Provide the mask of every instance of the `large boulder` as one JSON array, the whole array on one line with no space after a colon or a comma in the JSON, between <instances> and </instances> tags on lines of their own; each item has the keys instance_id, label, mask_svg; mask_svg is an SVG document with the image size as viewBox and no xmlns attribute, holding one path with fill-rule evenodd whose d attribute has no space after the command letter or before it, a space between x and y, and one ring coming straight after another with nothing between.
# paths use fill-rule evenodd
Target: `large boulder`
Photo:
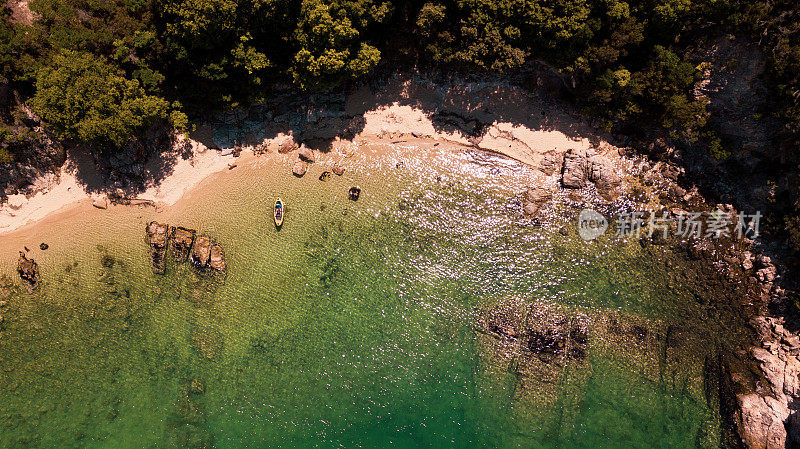
<instances>
[{"instance_id":1,"label":"large boulder","mask_svg":"<svg viewBox=\"0 0 800 449\"><path fill-rule=\"evenodd\" d=\"M621 182L620 178L611 160L603 156L595 155L587 159L588 171L588 179L593 182L602 196L607 199L612 199L616 196L617 190Z\"/></svg>"},{"instance_id":2,"label":"large boulder","mask_svg":"<svg viewBox=\"0 0 800 449\"><path fill-rule=\"evenodd\" d=\"M545 174L549 176L555 173L562 165L562 159L559 155L555 154L547 154L549 155L544 155L540 162L540 170Z\"/></svg>"},{"instance_id":3,"label":"large boulder","mask_svg":"<svg viewBox=\"0 0 800 449\"><path fill-rule=\"evenodd\" d=\"M300 177L302 177L307 171L307 163L303 161L299 160L293 164L292 168L292 172L295 176Z\"/></svg>"},{"instance_id":4,"label":"large boulder","mask_svg":"<svg viewBox=\"0 0 800 449\"><path fill-rule=\"evenodd\" d=\"M165 258L168 247L170 226L166 224L162 224L155 221L151 221L146 228L147 242L150 246L151 252L151 267L154 273L161 274L165 273Z\"/></svg>"},{"instance_id":5,"label":"large boulder","mask_svg":"<svg viewBox=\"0 0 800 449\"><path fill-rule=\"evenodd\" d=\"M282 154L288 153L298 148L298 146L293 137L289 136L284 139L278 146L278 152Z\"/></svg>"},{"instance_id":6,"label":"large boulder","mask_svg":"<svg viewBox=\"0 0 800 449\"><path fill-rule=\"evenodd\" d=\"M224 259L224 253L220 245L213 243L210 250L209 261L209 266L213 269L217 271L224 271L226 267L226 263Z\"/></svg>"},{"instance_id":7,"label":"large boulder","mask_svg":"<svg viewBox=\"0 0 800 449\"><path fill-rule=\"evenodd\" d=\"M562 167L562 185L567 188L582 188L586 186L588 178L588 164L586 151L582 149L569 149L565 155Z\"/></svg>"},{"instance_id":8,"label":"large boulder","mask_svg":"<svg viewBox=\"0 0 800 449\"><path fill-rule=\"evenodd\" d=\"M312 149L308 148L309 147L302 146L299 151L298 155L300 159L306 162L311 163L315 162L314 154Z\"/></svg>"},{"instance_id":9,"label":"large boulder","mask_svg":"<svg viewBox=\"0 0 800 449\"><path fill-rule=\"evenodd\" d=\"M38 264L32 259L27 258L24 252L20 251L19 254L17 270L21 278L29 283L29 284L34 285L39 281L39 273Z\"/></svg>"},{"instance_id":10,"label":"large boulder","mask_svg":"<svg viewBox=\"0 0 800 449\"><path fill-rule=\"evenodd\" d=\"M179 227L175 227L172 232L172 250L173 258L177 261L186 261L192 248L196 232L195 230Z\"/></svg>"},{"instance_id":11,"label":"large boulder","mask_svg":"<svg viewBox=\"0 0 800 449\"><path fill-rule=\"evenodd\" d=\"M207 236L201 235L195 239L191 254L191 261L194 266L201 269L206 268L210 259L212 243L211 239Z\"/></svg>"}]
</instances>

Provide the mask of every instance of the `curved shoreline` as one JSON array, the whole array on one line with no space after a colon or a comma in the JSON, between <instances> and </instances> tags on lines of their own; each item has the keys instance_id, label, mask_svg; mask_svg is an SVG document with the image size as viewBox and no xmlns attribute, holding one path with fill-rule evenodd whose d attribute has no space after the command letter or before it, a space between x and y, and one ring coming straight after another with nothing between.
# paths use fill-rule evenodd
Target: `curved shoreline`
<instances>
[{"instance_id":1,"label":"curved shoreline","mask_svg":"<svg viewBox=\"0 0 800 449\"><path fill-rule=\"evenodd\" d=\"M507 122L493 121L478 139L458 129L448 131L434 125L429 114L424 110L395 102L390 105L364 111L358 108L349 115L362 117L365 123L362 131L351 140L336 140L323 158L325 163L363 144L435 146L441 144L466 149L477 149L501 154L541 170L545 156L557 155L563 158L567 150L597 148L604 156L613 160L621 174L631 174L632 162L619 157L621 150L602 140L599 133L576 133L574 129L568 131L573 137L555 127L528 127L512 119ZM0 241L9 242L6 246L15 253L23 238L31 238L46 228L57 228L64 219L92 210L92 196L85 192L75 177L68 172L45 193L40 193L28 199L18 197L0 209ZM242 164L259 159L253 152L253 147L245 147L241 156L223 155L230 152L212 150L197 142L192 142L192 158L178 160L172 173L137 197L155 202L158 208L168 208L177 203L188 194L196 194L204 188L213 188L207 181L217 174L226 172L231 162ZM735 387L746 389L731 398L736 410L735 423L741 439L755 445L768 439L788 440L789 434L783 426L789 420L798 421L798 414L789 409L774 405L779 399L741 384ZM754 364L762 376L774 372L782 362L788 371L788 356L795 358L789 347L785 352L779 340L795 338L779 322L769 319L755 323L765 348L748 348L742 358L747 360L741 372L728 372L729 377L743 376ZM297 151L281 156L275 147L284 136L260 141L268 150L266 156L282 163L287 176L291 176L291 164L297 157ZM773 277L766 282L758 279L767 301L781 290L774 278L774 267L768 261L758 266L759 270L773 270ZM663 173L663 167L647 164L648 169L633 169L642 175ZM530 114L542 105L541 101L531 103L528 110L516 111L520 115ZM218 130L229 136L234 134L233 125L221 123ZM703 256L712 263L721 257L712 250ZM800 391L788 391L779 400L792 400ZM353 103L371 103L357 100ZM731 264L739 272L741 268Z\"/></svg>"}]
</instances>

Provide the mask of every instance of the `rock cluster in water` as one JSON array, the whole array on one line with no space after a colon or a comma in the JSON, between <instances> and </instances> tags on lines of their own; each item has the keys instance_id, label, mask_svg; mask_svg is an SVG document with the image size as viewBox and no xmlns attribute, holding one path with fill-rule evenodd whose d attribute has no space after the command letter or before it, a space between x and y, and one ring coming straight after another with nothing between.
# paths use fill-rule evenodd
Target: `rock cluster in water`
<instances>
[{"instance_id":1,"label":"rock cluster in water","mask_svg":"<svg viewBox=\"0 0 800 449\"><path fill-rule=\"evenodd\" d=\"M669 325L619 313L601 313L577 311L556 304L534 303L515 298L504 298L478 311L475 332L480 359L478 376L481 387L487 390L506 390L511 386L514 413L519 414L521 432L532 431L552 425L567 427L575 425L578 417L569 415L580 409L587 383L591 380L594 367L590 361L594 357L610 357L630 369L629 375L640 378L644 382L662 385L678 394L686 393L699 403L704 403L710 395L715 395L717 386L707 383L708 370L716 366L715 348L705 342L702 331L689 326ZM702 425L697 434L698 441L715 438ZM696 363L705 356L708 363ZM564 406L564 400L574 405ZM547 421L557 419L556 424Z\"/></svg>"},{"instance_id":2,"label":"rock cluster in water","mask_svg":"<svg viewBox=\"0 0 800 449\"><path fill-rule=\"evenodd\" d=\"M39 271L38 264L32 259L27 258L24 252L20 251L19 254L17 270L21 278L33 286L39 281Z\"/></svg>"},{"instance_id":3,"label":"rock cluster in water","mask_svg":"<svg viewBox=\"0 0 800 449\"><path fill-rule=\"evenodd\" d=\"M176 262L182 262L189 259L194 267L200 270L210 269L221 272L227 268L222 247L206 235L198 235L195 230L182 227L173 227L153 221L146 227L147 241L150 246L151 265L154 273L163 274L165 270L166 252L171 246L173 258Z\"/></svg>"}]
</instances>

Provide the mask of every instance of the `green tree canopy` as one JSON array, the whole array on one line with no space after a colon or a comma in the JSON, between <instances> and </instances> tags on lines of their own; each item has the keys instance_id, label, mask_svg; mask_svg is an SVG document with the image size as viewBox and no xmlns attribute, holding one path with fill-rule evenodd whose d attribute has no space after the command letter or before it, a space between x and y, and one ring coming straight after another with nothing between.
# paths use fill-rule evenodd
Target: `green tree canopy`
<instances>
[{"instance_id":1,"label":"green tree canopy","mask_svg":"<svg viewBox=\"0 0 800 449\"><path fill-rule=\"evenodd\" d=\"M84 142L93 142L121 146L153 124L170 118L170 104L162 98L152 95L147 95L137 80L126 79L119 71L102 59L90 54L65 50L57 55L50 66L42 68L38 73L36 83L36 93L32 102L34 111L44 119L61 139Z\"/></svg>"},{"instance_id":2,"label":"green tree canopy","mask_svg":"<svg viewBox=\"0 0 800 449\"><path fill-rule=\"evenodd\" d=\"M359 34L348 17L345 9L332 7L319 0L304 0L299 23L295 34L295 38L300 48L295 56L291 71L295 82L303 89L318 89L332 86L346 79L353 78L366 74L378 64L381 53L377 48L358 40Z\"/></svg>"}]
</instances>

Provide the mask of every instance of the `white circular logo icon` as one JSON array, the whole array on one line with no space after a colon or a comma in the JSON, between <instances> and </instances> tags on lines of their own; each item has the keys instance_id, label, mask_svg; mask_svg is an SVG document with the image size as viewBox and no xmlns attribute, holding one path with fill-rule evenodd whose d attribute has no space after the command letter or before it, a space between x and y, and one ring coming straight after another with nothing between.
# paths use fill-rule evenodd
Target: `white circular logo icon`
<instances>
[{"instance_id":1,"label":"white circular logo icon","mask_svg":"<svg viewBox=\"0 0 800 449\"><path fill-rule=\"evenodd\" d=\"M605 232L608 227L608 221L603 215L596 211L591 209L583 209L578 216L578 232L581 238L582 238L586 241L594 240Z\"/></svg>"}]
</instances>

